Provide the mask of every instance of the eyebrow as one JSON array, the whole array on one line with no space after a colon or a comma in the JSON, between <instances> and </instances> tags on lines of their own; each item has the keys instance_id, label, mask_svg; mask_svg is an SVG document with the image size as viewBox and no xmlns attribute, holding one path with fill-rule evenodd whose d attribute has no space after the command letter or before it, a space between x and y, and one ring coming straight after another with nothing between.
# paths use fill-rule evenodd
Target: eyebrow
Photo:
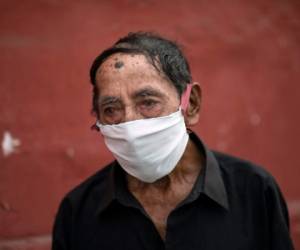
<instances>
[{"instance_id":1,"label":"eyebrow","mask_svg":"<svg viewBox=\"0 0 300 250\"><path fill-rule=\"evenodd\" d=\"M135 99L142 97L152 96L164 98L165 96L165 94L149 86L142 89L136 91L132 94L132 98ZM99 101L99 105L105 105L121 102L121 100L119 97L113 96L102 96Z\"/></svg>"},{"instance_id":2,"label":"eyebrow","mask_svg":"<svg viewBox=\"0 0 300 250\"><path fill-rule=\"evenodd\" d=\"M100 105L105 105L115 103L120 102L120 98L119 97L109 96L102 96L104 97L100 97L99 104Z\"/></svg>"},{"instance_id":3,"label":"eyebrow","mask_svg":"<svg viewBox=\"0 0 300 250\"><path fill-rule=\"evenodd\" d=\"M160 91L157 90L149 86L150 87L146 87L142 89L138 90L137 91L133 93L132 97L134 98L150 96L163 97L165 97L165 94Z\"/></svg>"}]
</instances>

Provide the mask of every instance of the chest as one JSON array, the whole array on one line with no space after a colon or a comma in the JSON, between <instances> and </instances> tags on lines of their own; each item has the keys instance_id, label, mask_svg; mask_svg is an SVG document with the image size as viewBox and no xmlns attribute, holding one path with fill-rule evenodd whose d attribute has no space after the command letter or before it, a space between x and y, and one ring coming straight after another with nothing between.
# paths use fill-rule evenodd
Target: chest
<instances>
[{"instance_id":1,"label":"chest","mask_svg":"<svg viewBox=\"0 0 300 250\"><path fill-rule=\"evenodd\" d=\"M170 214L178 205L180 203L188 196L192 189L193 185L192 184L188 185L184 185L179 188L175 188L167 192L162 192L151 190L144 192L138 192L134 193L134 195L142 206L146 213L153 223L157 231L162 239L164 240L166 236L167 224L168 218Z\"/></svg>"},{"instance_id":2,"label":"chest","mask_svg":"<svg viewBox=\"0 0 300 250\"><path fill-rule=\"evenodd\" d=\"M162 250L167 248L171 250L194 249L213 250L217 249L258 250L267 249L261 239L267 239L266 235L261 234L261 230L250 231L248 227L250 225L244 223L244 214L237 220L233 217L231 213L223 212L217 207L200 199L173 211L167 216L168 222L167 228L163 215L158 210L150 215L152 209L148 209L148 217L151 217L152 223L135 208L129 207L125 207L117 203L112 207L100 216L98 221L93 220L88 223L79 226L86 229L75 235L71 238L78 240L75 249L101 249L106 250L122 249L126 250L137 249L153 249ZM94 222L98 225L91 226ZM168 210L164 209L166 215Z\"/></svg>"}]
</instances>

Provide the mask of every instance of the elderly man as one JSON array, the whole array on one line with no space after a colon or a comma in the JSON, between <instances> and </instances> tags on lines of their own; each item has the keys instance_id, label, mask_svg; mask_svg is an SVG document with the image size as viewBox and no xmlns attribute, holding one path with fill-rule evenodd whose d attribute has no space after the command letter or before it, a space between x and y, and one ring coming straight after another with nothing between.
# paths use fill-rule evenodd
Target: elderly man
<instances>
[{"instance_id":1,"label":"elderly man","mask_svg":"<svg viewBox=\"0 0 300 250\"><path fill-rule=\"evenodd\" d=\"M114 156L116 160L98 172L66 195L59 208L53 232L53 250L78 250L163 249L182 250L197 249L210 250L214 249L285 250L293 249L289 234L289 219L285 201L274 179L263 169L249 162L227 155L211 151L189 128L198 123L201 99L201 90L199 85L192 82L188 63L177 45L173 42L152 34L139 32L130 34L116 42L112 47L102 52L95 60L91 68L90 74L93 87L93 110L97 118L95 126L101 133L108 148Z\"/></svg>"}]
</instances>

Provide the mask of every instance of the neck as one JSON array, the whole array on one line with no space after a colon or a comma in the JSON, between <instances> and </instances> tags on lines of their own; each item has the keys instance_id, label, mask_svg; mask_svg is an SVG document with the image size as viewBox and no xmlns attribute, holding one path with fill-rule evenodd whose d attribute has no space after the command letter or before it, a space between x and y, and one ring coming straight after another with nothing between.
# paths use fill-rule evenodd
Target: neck
<instances>
[{"instance_id":1,"label":"neck","mask_svg":"<svg viewBox=\"0 0 300 250\"><path fill-rule=\"evenodd\" d=\"M130 191L135 192L139 192L144 191L148 189L155 189L164 193L170 190L173 185L188 183L189 184L194 184L195 181L201 170L205 160L203 154L200 153L196 145L190 140L189 140L186 148L184 153L182 157L172 172L168 175L158 180L153 183L146 183L132 176L128 175L127 176L128 187Z\"/></svg>"}]
</instances>

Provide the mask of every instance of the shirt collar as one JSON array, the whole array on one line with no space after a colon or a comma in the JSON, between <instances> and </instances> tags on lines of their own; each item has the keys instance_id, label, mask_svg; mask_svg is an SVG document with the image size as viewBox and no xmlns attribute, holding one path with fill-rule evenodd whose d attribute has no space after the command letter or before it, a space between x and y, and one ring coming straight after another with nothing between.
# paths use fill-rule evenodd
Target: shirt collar
<instances>
[{"instance_id":1,"label":"shirt collar","mask_svg":"<svg viewBox=\"0 0 300 250\"><path fill-rule=\"evenodd\" d=\"M96 211L96 215L100 213L106 208L108 207L113 200L115 200L116 195L114 194L116 193L115 188L116 184L115 179L115 172L114 165L116 165L116 161L115 161L109 165L109 172L107 178L104 180L100 180L103 182L102 186L99 182L98 185L98 189L96 192L95 199L100 201L98 204L97 210ZM105 189L103 186L104 185Z\"/></svg>"},{"instance_id":2,"label":"shirt collar","mask_svg":"<svg viewBox=\"0 0 300 250\"><path fill-rule=\"evenodd\" d=\"M194 132L189 133L190 138L198 147L205 155L205 166L202 173L198 178L195 185L195 192L199 192L204 194L217 203L227 210L229 210L228 198L226 190L222 176L219 164L215 156L199 138Z\"/></svg>"},{"instance_id":3,"label":"shirt collar","mask_svg":"<svg viewBox=\"0 0 300 250\"><path fill-rule=\"evenodd\" d=\"M197 179L194 187L192 191L191 195L196 195L197 197L202 193L227 210L229 209L228 199L227 194L221 174L221 171L217 160L212 151L208 149L194 132L189 133L190 138L204 154L206 160L205 161L204 168L201 172ZM124 172L116 160L111 165L110 171L107 179L105 185L106 185L105 192L101 193L102 198L98 205L96 213L99 214L106 208L114 201L118 200L125 205L132 205L132 201L134 199L131 194L128 190L125 176Z\"/></svg>"}]
</instances>

